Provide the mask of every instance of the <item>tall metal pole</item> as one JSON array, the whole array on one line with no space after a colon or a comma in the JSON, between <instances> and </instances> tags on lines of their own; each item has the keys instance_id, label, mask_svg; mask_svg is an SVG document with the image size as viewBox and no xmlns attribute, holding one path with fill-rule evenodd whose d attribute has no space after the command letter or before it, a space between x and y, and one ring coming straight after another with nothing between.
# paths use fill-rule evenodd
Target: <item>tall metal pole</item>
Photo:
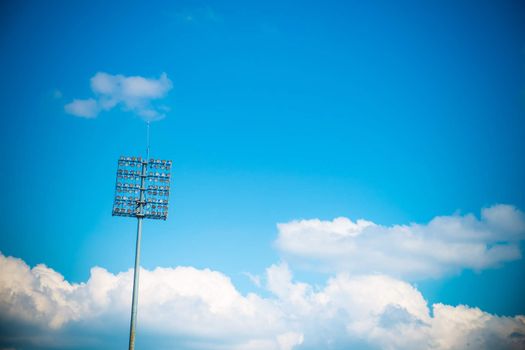
<instances>
[{"instance_id":1,"label":"tall metal pole","mask_svg":"<svg viewBox=\"0 0 525 350\"><path fill-rule=\"evenodd\" d=\"M146 189L145 187L145 183L147 167L147 159L142 162L141 178L140 193L140 199L138 203L138 207L137 220L138 218L137 227L136 252L135 259L134 271L133 290L132 299L131 318L130 327L129 350L134 350L135 342L135 334L137 310L138 297L139 281L140 259L140 247L142 231L142 221L144 216L143 209L145 202L145 198L144 193Z\"/></svg>"}]
</instances>

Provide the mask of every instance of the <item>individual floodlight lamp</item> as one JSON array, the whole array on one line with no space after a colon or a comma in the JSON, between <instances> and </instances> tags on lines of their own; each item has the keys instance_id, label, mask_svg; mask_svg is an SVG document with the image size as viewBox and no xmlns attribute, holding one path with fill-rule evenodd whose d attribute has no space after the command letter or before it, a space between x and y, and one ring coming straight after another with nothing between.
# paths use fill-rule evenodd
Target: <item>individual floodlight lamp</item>
<instances>
[{"instance_id":1,"label":"individual floodlight lamp","mask_svg":"<svg viewBox=\"0 0 525 350\"><path fill-rule=\"evenodd\" d=\"M137 233L132 302L129 345L129 350L134 350L136 317L137 312L139 277L140 249L142 230L142 219L148 219L167 220L170 188L170 178L172 162L168 160L146 159L139 157L131 157L121 156L118 161L114 201L112 215L137 218ZM149 145L148 147L148 158L149 156Z\"/></svg>"}]
</instances>

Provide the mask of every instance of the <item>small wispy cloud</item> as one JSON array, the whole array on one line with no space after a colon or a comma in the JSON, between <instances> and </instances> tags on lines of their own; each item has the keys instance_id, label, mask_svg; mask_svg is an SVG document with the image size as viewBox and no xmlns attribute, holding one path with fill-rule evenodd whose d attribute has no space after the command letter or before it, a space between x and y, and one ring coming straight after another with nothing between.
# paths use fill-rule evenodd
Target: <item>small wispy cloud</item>
<instances>
[{"instance_id":1,"label":"small wispy cloud","mask_svg":"<svg viewBox=\"0 0 525 350\"><path fill-rule=\"evenodd\" d=\"M180 22L187 23L199 23L206 22L219 23L223 22L223 17L215 11L212 7L208 6L204 6L202 7L188 8L180 11L175 14L175 18Z\"/></svg>"},{"instance_id":2,"label":"small wispy cloud","mask_svg":"<svg viewBox=\"0 0 525 350\"><path fill-rule=\"evenodd\" d=\"M74 115L78 117L89 118L96 118L100 110L99 106L96 100L92 98L83 100L81 99L75 99L70 103L64 106L65 111L70 114Z\"/></svg>"},{"instance_id":3,"label":"small wispy cloud","mask_svg":"<svg viewBox=\"0 0 525 350\"><path fill-rule=\"evenodd\" d=\"M261 277L258 275L254 275L248 272L243 272L243 276L244 274L252 283L253 284L257 287L261 287L262 285L261 281Z\"/></svg>"},{"instance_id":4,"label":"small wispy cloud","mask_svg":"<svg viewBox=\"0 0 525 350\"><path fill-rule=\"evenodd\" d=\"M163 99L172 88L172 82L164 72L158 79L139 76L112 75L104 72L98 72L90 80L91 89L95 96L87 99L75 99L64 106L65 112L78 117L89 118L96 118L101 111L108 111L114 108L118 107L122 110L131 112L148 121L158 120L164 118L168 107L163 105L157 106L153 104L153 101Z\"/></svg>"},{"instance_id":5,"label":"small wispy cloud","mask_svg":"<svg viewBox=\"0 0 525 350\"><path fill-rule=\"evenodd\" d=\"M61 99L63 96L62 92L58 89L54 89L51 93L52 98L57 99Z\"/></svg>"}]
</instances>

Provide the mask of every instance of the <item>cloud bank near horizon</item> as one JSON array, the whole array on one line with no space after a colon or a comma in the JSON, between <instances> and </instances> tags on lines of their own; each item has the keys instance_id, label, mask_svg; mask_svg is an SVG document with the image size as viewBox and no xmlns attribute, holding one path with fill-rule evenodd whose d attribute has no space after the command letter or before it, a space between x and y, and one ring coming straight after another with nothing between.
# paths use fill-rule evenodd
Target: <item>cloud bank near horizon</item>
<instances>
[{"instance_id":1,"label":"cloud bank near horizon","mask_svg":"<svg viewBox=\"0 0 525 350\"><path fill-rule=\"evenodd\" d=\"M168 108L162 105L158 106L154 105L153 101L164 98L173 86L171 80L167 77L166 73L162 73L158 79L139 76L112 75L104 72L97 72L90 80L90 86L96 98L76 99L64 106L66 113L79 117L86 118L96 118L101 111L108 111L117 107L124 111L129 111L137 115L147 121L151 121L163 119Z\"/></svg>"},{"instance_id":2,"label":"cloud bank near horizon","mask_svg":"<svg viewBox=\"0 0 525 350\"><path fill-rule=\"evenodd\" d=\"M318 219L300 220L278 224L278 236L275 244L284 257L302 265L313 266L327 272L378 273L415 280L429 278L437 278L467 269L478 271L498 267L507 262L521 259L520 243L525 239L525 215L515 207L501 204L482 209L479 219L474 214L442 216L436 217L426 224L417 224L384 226L362 219L355 221L342 217L329 221L323 221Z\"/></svg>"},{"instance_id":3,"label":"cloud bank near horizon","mask_svg":"<svg viewBox=\"0 0 525 350\"><path fill-rule=\"evenodd\" d=\"M524 214L513 206L496 205L482 210L479 219L471 214L436 217L427 224L383 226L364 220L353 221L340 217L331 221L303 220L280 224L277 245L284 254L308 263L319 262L332 274L322 286L295 281L287 261L268 267L264 276L248 275L260 289L244 295L238 291L226 274L217 271L182 266L141 269L138 341L158 349L207 350L283 350L346 349L350 347L367 349L525 349L525 316L501 317L467 305L429 304L417 288L397 276L435 277L466 268L481 270L521 258L520 243L524 239L525 223ZM70 283L58 272L41 264L32 268L19 258L5 256L0 253L0 348L44 349L49 348L78 350L88 348L114 349L126 347L133 274L131 270L114 274L100 267L93 267L86 282Z\"/></svg>"},{"instance_id":4,"label":"cloud bank near horizon","mask_svg":"<svg viewBox=\"0 0 525 350\"><path fill-rule=\"evenodd\" d=\"M473 307L438 304L429 305L418 290L407 282L384 275L352 275L341 273L330 278L321 288L295 281L287 263L270 266L266 271L265 288L272 294L266 298L253 292L243 296L225 274L207 269L188 267L141 269L139 320L139 342L143 341L157 349L214 349L262 350L345 349L352 346L368 349L522 349L525 345L525 316L499 317ZM88 281L81 283L70 283L59 273L41 264L31 268L21 259L0 255L0 347L10 348L39 349L51 348L72 349L95 348L114 349L126 347L132 282L132 270L114 274L100 267L92 268Z\"/></svg>"}]
</instances>

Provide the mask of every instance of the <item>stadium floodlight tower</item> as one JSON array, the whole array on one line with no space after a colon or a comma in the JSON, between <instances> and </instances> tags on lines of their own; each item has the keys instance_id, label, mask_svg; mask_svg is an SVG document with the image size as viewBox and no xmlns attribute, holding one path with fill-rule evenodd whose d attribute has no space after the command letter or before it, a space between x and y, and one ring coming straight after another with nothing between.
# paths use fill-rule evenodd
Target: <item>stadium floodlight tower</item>
<instances>
[{"instance_id":1,"label":"stadium floodlight tower","mask_svg":"<svg viewBox=\"0 0 525 350\"><path fill-rule=\"evenodd\" d=\"M137 230L133 286L130 329L129 350L134 350L139 282L140 247L141 240L143 219L167 220L170 188L170 175L172 162L168 160L149 159L149 145L146 158L121 156L118 161L116 180L114 203L112 212L113 216L120 216L137 218Z\"/></svg>"}]
</instances>

